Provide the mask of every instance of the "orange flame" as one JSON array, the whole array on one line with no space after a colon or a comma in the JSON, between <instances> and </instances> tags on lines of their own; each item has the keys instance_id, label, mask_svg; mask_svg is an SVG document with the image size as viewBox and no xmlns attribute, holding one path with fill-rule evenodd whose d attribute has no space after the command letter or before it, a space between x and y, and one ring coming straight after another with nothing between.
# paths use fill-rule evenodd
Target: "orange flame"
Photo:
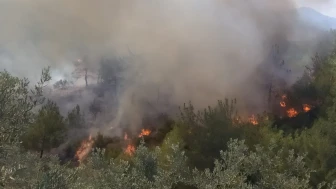
<instances>
[{"instance_id":1,"label":"orange flame","mask_svg":"<svg viewBox=\"0 0 336 189\"><path fill-rule=\"evenodd\" d=\"M127 148L125 149L125 153L128 155L133 155L134 151L135 153L135 148L132 144L128 144Z\"/></svg>"},{"instance_id":2,"label":"orange flame","mask_svg":"<svg viewBox=\"0 0 336 189\"><path fill-rule=\"evenodd\" d=\"M124 153L131 156L135 151L135 146L131 144L131 142L130 138L129 138L127 133L125 133L124 136L124 140L127 141L128 144L125 150L124 149Z\"/></svg>"},{"instance_id":3,"label":"orange flame","mask_svg":"<svg viewBox=\"0 0 336 189\"><path fill-rule=\"evenodd\" d=\"M303 109L306 113L307 112L311 110L311 105L307 104L303 104Z\"/></svg>"},{"instance_id":4,"label":"orange flame","mask_svg":"<svg viewBox=\"0 0 336 189\"><path fill-rule=\"evenodd\" d=\"M248 118L249 122L254 125L258 125L258 122L255 116L256 115L252 115L252 116Z\"/></svg>"},{"instance_id":5,"label":"orange flame","mask_svg":"<svg viewBox=\"0 0 336 189\"><path fill-rule=\"evenodd\" d=\"M282 107L286 107L285 99L287 99L287 95L286 94L282 95L281 99L282 97L282 101L280 103L281 108Z\"/></svg>"},{"instance_id":6,"label":"orange flame","mask_svg":"<svg viewBox=\"0 0 336 189\"><path fill-rule=\"evenodd\" d=\"M92 147L94 143L94 139L93 141L91 134L88 139L83 141L82 141L81 145L77 151L76 150L76 154L75 157L79 160L77 161L82 162L87 155L88 155L91 150Z\"/></svg>"},{"instance_id":7,"label":"orange flame","mask_svg":"<svg viewBox=\"0 0 336 189\"><path fill-rule=\"evenodd\" d=\"M146 136L150 135L151 131L147 129L142 129L140 134L137 136L140 137Z\"/></svg>"},{"instance_id":8,"label":"orange flame","mask_svg":"<svg viewBox=\"0 0 336 189\"><path fill-rule=\"evenodd\" d=\"M291 117L296 117L298 114L298 112L293 108L289 108L291 109L287 110L287 113L288 117L293 118Z\"/></svg>"},{"instance_id":9,"label":"orange flame","mask_svg":"<svg viewBox=\"0 0 336 189\"><path fill-rule=\"evenodd\" d=\"M128 144L125 150L124 149L124 153L131 156L132 155L133 155L136 149L136 147L132 144L131 143L129 138L128 137L127 133L125 133L124 138L125 141L129 141L127 142ZM151 130L146 129L142 129L140 134L137 136L140 137L147 136L151 134Z\"/></svg>"}]
</instances>

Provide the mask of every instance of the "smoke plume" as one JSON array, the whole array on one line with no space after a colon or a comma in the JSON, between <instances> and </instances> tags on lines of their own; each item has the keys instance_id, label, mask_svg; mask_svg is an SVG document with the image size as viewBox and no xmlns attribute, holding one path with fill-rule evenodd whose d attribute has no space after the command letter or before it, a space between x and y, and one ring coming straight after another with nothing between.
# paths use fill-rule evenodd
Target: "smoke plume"
<instances>
[{"instance_id":1,"label":"smoke plume","mask_svg":"<svg viewBox=\"0 0 336 189\"><path fill-rule=\"evenodd\" d=\"M316 33L310 35L307 28L315 32L320 31L316 28L299 23L296 11L296 2L289 0L274 1L264 0L206 0L96 0L0 0L0 66L16 74L26 76L34 80L41 68L50 65L56 77L73 70L72 61L85 57L84 65L93 73L97 72L101 58L119 57L128 56L130 51L140 57L122 76L128 79L119 98L118 110L114 112L117 118L103 123L111 127L117 125L126 118L136 126L145 111L140 101L154 101L164 94L169 95L169 104L180 105L190 100L197 108L213 104L219 99L227 97L237 97L243 109L248 108L258 111L264 109L265 95L259 80L267 79L255 71L267 62L272 61L270 57L272 46L276 44L280 47L280 55L284 60L292 44L307 40L313 49L317 43ZM293 83L302 69L289 64L294 74L276 73L289 83ZM86 91L80 100L74 101L84 103L93 100L94 94ZM140 76L135 77L135 72L140 72ZM104 101L110 101L107 96ZM161 105L161 109L168 108Z\"/></svg>"}]
</instances>

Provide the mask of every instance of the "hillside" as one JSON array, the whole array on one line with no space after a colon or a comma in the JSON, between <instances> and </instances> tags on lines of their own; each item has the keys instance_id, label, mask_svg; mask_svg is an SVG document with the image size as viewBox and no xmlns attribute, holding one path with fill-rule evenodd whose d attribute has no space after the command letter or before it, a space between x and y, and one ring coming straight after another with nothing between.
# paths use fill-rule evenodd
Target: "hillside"
<instances>
[{"instance_id":1,"label":"hillside","mask_svg":"<svg viewBox=\"0 0 336 189\"><path fill-rule=\"evenodd\" d=\"M243 0L221 1L214 0L200 1L193 0L141 1L130 0L114 1L94 1L68 0L48 1L36 0L24 1L14 0L4 3L0 1L0 20L4 19L0 36L0 189L209 189L336 189L336 31L328 29L336 26L336 18L330 18L310 8L296 8L294 1L252 1Z\"/></svg>"},{"instance_id":2,"label":"hillside","mask_svg":"<svg viewBox=\"0 0 336 189\"><path fill-rule=\"evenodd\" d=\"M311 8L305 7L301 7L298 11L301 19L305 22L311 24L315 25L323 29L329 30L330 29L335 29L336 27L336 18L331 17L324 15L321 13Z\"/></svg>"}]
</instances>

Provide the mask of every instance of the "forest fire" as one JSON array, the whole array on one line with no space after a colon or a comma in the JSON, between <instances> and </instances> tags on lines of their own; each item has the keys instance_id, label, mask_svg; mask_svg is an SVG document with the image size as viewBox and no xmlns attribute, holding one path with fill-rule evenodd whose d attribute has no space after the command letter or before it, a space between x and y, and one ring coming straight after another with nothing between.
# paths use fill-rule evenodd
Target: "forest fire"
<instances>
[{"instance_id":1,"label":"forest fire","mask_svg":"<svg viewBox=\"0 0 336 189\"><path fill-rule=\"evenodd\" d=\"M288 117L293 118L291 117L296 117L298 114L298 112L293 108L289 108L291 109L287 110L287 113Z\"/></svg>"},{"instance_id":2,"label":"forest fire","mask_svg":"<svg viewBox=\"0 0 336 189\"><path fill-rule=\"evenodd\" d=\"M128 144L126 150L125 148L125 152L126 154L131 156L131 154L132 156L135 151L135 146L131 144Z\"/></svg>"},{"instance_id":3,"label":"forest fire","mask_svg":"<svg viewBox=\"0 0 336 189\"><path fill-rule=\"evenodd\" d=\"M307 104L303 104L303 108L304 112L309 112L311 109L311 105Z\"/></svg>"},{"instance_id":4,"label":"forest fire","mask_svg":"<svg viewBox=\"0 0 336 189\"><path fill-rule=\"evenodd\" d=\"M88 155L91 150L92 147L94 143L94 139L93 141L91 134L89 137L89 138L83 141L82 141L81 145L77 151L76 150L76 154L75 157L79 160L77 161L82 162L87 155Z\"/></svg>"},{"instance_id":5,"label":"forest fire","mask_svg":"<svg viewBox=\"0 0 336 189\"><path fill-rule=\"evenodd\" d=\"M281 107L286 107L286 103L283 101L281 101L280 104Z\"/></svg>"},{"instance_id":6,"label":"forest fire","mask_svg":"<svg viewBox=\"0 0 336 189\"><path fill-rule=\"evenodd\" d=\"M287 116L291 118L296 117L299 113L298 111L293 108L288 108L290 109L286 110ZM283 94L285 95L282 95L281 99L283 100L281 101L280 102L280 106L283 108L287 107L287 105L285 101L287 99L287 95ZM302 107L303 111L306 112L310 111L311 109L311 105L307 104L303 104Z\"/></svg>"},{"instance_id":7,"label":"forest fire","mask_svg":"<svg viewBox=\"0 0 336 189\"><path fill-rule=\"evenodd\" d=\"M282 101L280 103L281 108L282 107L286 107L286 105L285 101L287 97L287 95L282 95Z\"/></svg>"},{"instance_id":8,"label":"forest fire","mask_svg":"<svg viewBox=\"0 0 336 189\"><path fill-rule=\"evenodd\" d=\"M254 125L258 125L258 122L255 116L256 115L253 115L248 118L248 119L250 123Z\"/></svg>"},{"instance_id":9,"label":"forest fire","mask_svg":"<svg viewBox=\"0 0 336 189\"><path fill-rule=\"evenodd\" d=\"M147 129L142 129L140 134L138 135L139 139L141 137L150 135L151 131Z\"/></svg>"},{"instance_id":10,"label":"forest fire","mask_svg":"<svg viewBox=\"0 0 336 189\"><path fill-rule=\"evenodd\" d=\"M287 107L287 105L285 101L287 100L287 95L285 94L281 96L281 99L280 103L279 103L282 108L284 108L288 109L286 110L287 116L291 118L296 117L299 113L296 109L292 108L288 108L290 109L285 108ZM305 112L309 112L312 108L312 106L308 104L303 104L302 106L302 110Z\"/></svg>"},{"instance_id":11,"label":"forest fire","mask_svg":"<svg viewBox=\"0 0 336 189\"><path fill-rule=\"evenodd\" d=\"M125 133L124 137L124 141L127 141L128 144L125 150L124 149L124 153L131 156L134 152L135 150L135 146L131 144L131 140L129 138L127 133Z\"/></svg>"},{"instance_id":12,"label":"forest fire","mask_svg":"<svg viewBox=\"0 0 336 189\"><path fill-rule=\"evenodd\" d=\"M132 143L131 145L131 138L130 140L127 134L128 133L125 133L124 138L125 142L126 140L128 144L127 145L126 150L125 148L124 153L131 156L135 152L136 148ZM140 138L145 136L149 136L150 135L152 131L148 129L142 129L140 134L137 136Z\"/></svg>"}]
</instances>

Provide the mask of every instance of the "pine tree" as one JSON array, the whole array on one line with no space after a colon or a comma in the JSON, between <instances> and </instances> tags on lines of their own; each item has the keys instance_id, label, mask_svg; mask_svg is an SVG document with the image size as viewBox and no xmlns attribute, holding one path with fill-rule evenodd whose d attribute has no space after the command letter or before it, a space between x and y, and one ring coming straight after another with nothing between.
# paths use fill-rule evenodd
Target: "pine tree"
<instances>
[{"instance_id":1,"label":"pine tree","mask_svg":"<svg viewBox=\"0 0 336 189\"><path fill-rule=\"evenodd\" d=\"M27 133L24 137L24 146L29 149L32 149L40 151L40 157L42 157L45 150L49 150L52 148L58 147L64 140L66 132L66 126L63 118L59 111L58 107L53 101L48 101L39 111L35 120L29 128Z\"/></svg>"}]
</instances>

